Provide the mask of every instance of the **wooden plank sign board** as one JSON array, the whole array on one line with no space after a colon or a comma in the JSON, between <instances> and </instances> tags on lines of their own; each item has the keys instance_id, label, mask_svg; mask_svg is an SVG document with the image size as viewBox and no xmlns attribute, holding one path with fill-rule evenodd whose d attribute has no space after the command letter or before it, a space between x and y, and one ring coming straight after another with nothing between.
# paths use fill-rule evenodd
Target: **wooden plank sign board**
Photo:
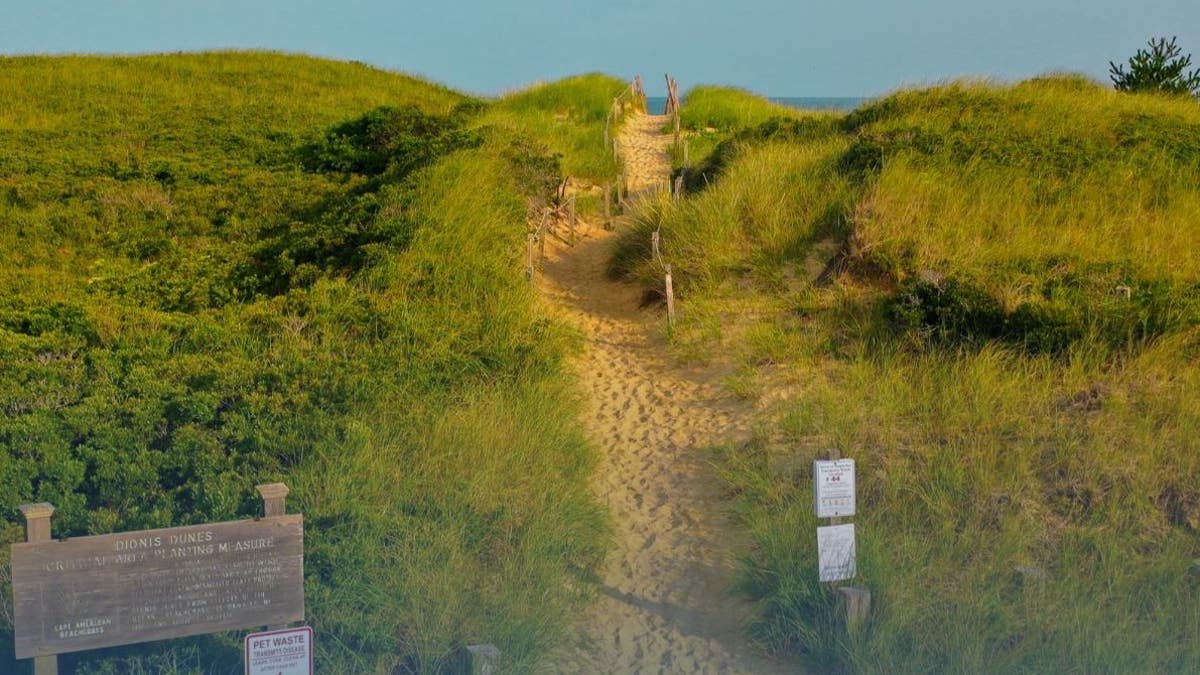
<instances>
[{"instance_id":1,"label":"wooden plank sign board","mask_svg":"<svg viewBox=\"0 0 1200 675\"><path fill-rule=\"evenodd\" d=\"M819 582L830 582L848 580L856 577L856 549L855 530L853 524L817 527L819 574Z\"/></svg>"},{"instance_id":2,"label":"wooden plank sign board","mask_svg":"<svg viewBox=\"0 0 1200 675\"><path fill-rule=\"evenodd\" d=\"M311 627L306 626L298 628L250 634L245 637L245 675L313 675L313 644Z\"/></svg>"},{"instance_id":3,"label":"wooden plank sign board","mask_svg":"<svg viewBox=\"0 0 1200 675\"><path fill-rule=\"evenodd\" d=\"M815 513L818 518L830 518L854 515L856 510L855 463L853 459L841 459L837 460L816 460L813 464Z\"/></svg>"},{"instance_id":4,"label":"wooden plank sign board","mask_svg":"<svg viewBox=\"0 0 1200 675\"><path fill-rule=\"evenodd\" d=\"M18 659L238 629L303 621L303 515L286 516L92 536L59 541L12 544L12 581L15 616L15 646Z\"/></svg>"}]
</instances>

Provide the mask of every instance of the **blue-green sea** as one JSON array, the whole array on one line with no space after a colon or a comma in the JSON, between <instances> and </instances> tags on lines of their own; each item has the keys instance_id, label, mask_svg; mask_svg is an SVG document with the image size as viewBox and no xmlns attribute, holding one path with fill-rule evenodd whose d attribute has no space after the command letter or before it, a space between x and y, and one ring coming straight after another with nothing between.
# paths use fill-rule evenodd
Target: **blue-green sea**
<instances>
[{"instance_id":1,"label":"blue-green sea","mask_svg":"<svg viewBox=\"0 0 1200 675\"><path fill-rule=\"evenodd\" d=\"M865 97L767 97L770 101L786 106L799 109L818 110L836 110L849 111L870 100ZM647 97L647 103L649 111L655 114L660 113L665 109L666 97Z\"/></svg>"}]
</instances>

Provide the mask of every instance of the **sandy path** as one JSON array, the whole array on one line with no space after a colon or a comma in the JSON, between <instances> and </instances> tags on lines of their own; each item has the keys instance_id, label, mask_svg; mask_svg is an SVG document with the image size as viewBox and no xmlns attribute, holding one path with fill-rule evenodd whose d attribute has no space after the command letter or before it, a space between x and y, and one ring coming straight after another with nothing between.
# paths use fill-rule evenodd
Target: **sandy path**
<instances>
[{"instance_id":1,"label":"sandy path","mask_svg":"<svg viewBox=\"0 0 1200 675\"><path fill-rule=\"evenodd\" d=\"M616 542L601 573L599 600L578 622L579 643L547 665L555 673L772 673L790 671L756 657L742 633L750 608L731 591L736 548L743 544L722 512L720 489L703 449L748 435L740 409L700 373L684 372L664 359L661 311L638 309L639 290L607 279L604 273L612 234L593 228L577 245L548 251L541 283L547 297L585 332L586 346L575 362L588 396L587 428L604 453L595 488L612 512ZM664 152L670 141L658 132L666 118L637 115L627 123L619 140L629 175L631 193L663 183L671 168Z\"/></svg>"}]
</instances>

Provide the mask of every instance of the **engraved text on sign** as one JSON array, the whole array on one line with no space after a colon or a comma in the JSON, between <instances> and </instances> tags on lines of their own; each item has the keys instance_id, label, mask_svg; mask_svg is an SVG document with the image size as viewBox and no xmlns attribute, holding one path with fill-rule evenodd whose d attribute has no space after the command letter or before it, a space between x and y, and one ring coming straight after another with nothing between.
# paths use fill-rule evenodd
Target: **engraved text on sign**
<instances>
[{"instance_id":1,"label":"engraved text on sign","mask_svg":"<svg viewBox=\"0 0 1200 675\"><path fill-rule=\"evenodd\" d=\"M120 533L12 546L12 575L14 600L16 657L24 658L303 620L303 518L299 514L269 518Z\"/></svg>"}]
</instances>

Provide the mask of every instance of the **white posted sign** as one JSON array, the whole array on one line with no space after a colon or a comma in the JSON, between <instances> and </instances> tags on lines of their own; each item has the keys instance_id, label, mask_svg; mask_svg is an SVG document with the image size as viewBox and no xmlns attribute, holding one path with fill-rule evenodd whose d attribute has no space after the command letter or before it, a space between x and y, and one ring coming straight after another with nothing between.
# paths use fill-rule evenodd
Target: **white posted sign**
<instances>
[{"instance_id":1,"label":"white posted sign","mask_svg":"<svg viewBox=\"0 0 1200 675\"><path fill-rule=\"evenodd\" d=\"M856 548L855 531L853 523L841 525L817 527L817 538L820 582L831 582L853 579L856 575Z\"/></svg>"},{"instance_id":2,"label":"white posted sign","mask_svg":"<svg viewBox=\"0 0 1200 675\"><path fill-rule=\"evenodd\" d=\"M839 460L817 460L813 463L815 513L818 518L828 518L854 515L856 506L855 485L855 464L853 459L841 459Z\"/></svg>"},{"instance_id":3,"label":"white posted sign","mask_svg":"<svg viewBox=\"0 0 1200 675\"><path fill-rule=\"evenodd\" d=\"M245 675L313 675L313 657L312 628L307 627L264 632L247 635L245 639Z\"/></svg>"}]
</instances>

